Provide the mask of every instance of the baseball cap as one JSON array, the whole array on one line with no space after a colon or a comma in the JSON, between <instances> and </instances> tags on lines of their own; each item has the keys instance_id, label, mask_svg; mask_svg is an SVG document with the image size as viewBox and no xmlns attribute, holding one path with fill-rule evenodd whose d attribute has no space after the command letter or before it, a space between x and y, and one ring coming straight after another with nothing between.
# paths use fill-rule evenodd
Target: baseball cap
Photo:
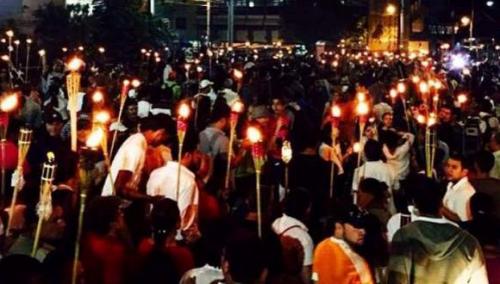
<instances>
[{"instance_id":1,"label":"baseball cap","mask_svg":"<svg viewBox=\"0 0 500 284\"><path fill-rule=\"evenodd\" d=\"M252 108L250 113L251 119L256 119L260 118L269 117L271 116L271 114L267 107L264 105L260 105Z\"/></svg>"},{"instance_id":2,"label":"baseball cap","mask_svg":"<svg viewBox=\"0 0 500 284\"><path fill-rule=\"evenodd\" d=\"M60 113L54 110L50 109L44 112L44 122L50 124L56 122L63 122L63 119Z\"/></svg>"},{"instance_id":3,"label":"baseball cap","mask_svg":"<svg viewBox=\"0 0 500 284\"><path fill-rule=\"evenodd\" d=\"M201 89L203 89L213 85L213 82L212 82L208 80L205 79L201 81L199 87Z\"/></svg>"}]
</instances>

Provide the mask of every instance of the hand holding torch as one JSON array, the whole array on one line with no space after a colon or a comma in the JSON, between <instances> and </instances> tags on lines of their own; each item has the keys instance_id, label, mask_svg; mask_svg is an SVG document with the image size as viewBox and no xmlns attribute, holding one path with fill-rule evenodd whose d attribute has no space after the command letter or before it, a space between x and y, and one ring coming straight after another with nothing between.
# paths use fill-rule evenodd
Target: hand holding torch
<instances>
[{"instance_id":1,"label":"hand holding torch","mask_svg":"<svg viewBox=\"0 0 500 284\"><path fill-rule=\"evenodd\" d=\"M283 162L285 165L285 177L284 182L285 190L285 194L288 194L289 190L289 164L293 156L292 148L290 142L286 140L285 142L284 140L281 150L281 158Z\"/></svg>"}]
</instances>

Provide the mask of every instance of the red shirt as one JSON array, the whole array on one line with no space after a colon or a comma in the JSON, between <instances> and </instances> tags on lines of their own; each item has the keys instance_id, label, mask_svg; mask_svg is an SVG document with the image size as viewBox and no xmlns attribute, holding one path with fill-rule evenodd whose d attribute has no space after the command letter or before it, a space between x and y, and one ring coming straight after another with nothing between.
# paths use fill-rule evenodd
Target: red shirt
<instances>
[{"instance_id":1,"label":"red shirt","mask_svg":"<svg viewBox=\"0 0 500 284\"><path fill-rule=\"evenodd\" d=\"M184 273L191 269L195 267L194 260L193 256L190 250L185 247L178 245L174 245L170 246L163 247L165 253L167 253L171 258L175 265L175 269L180 276L184 275ZM153 251L154 247L154 242L151 238L147 238L142 240L138 248L138 252L141 257L145 257Z\"/></svg>"}]
</instances>

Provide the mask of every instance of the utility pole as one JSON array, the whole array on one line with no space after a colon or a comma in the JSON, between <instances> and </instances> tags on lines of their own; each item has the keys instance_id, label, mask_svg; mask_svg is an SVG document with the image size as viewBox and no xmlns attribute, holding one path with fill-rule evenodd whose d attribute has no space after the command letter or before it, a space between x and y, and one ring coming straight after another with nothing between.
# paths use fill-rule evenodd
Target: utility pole
<instances>
[{"instance_id":1,"label":"utility pole","mask_svg":"<svg viewBox=\"0 0 500 284\"><path fill-rule=\"evenodd\" d=\"M151 0L149 1L150 5L150 11L151 15L154 15L155 13L155 0Z\"/></svg>"},{"instance_id":2,"label":"utility pole","mask_svg":"<svg viewBox=\"0 0 500 284\"><path fill-rule=\"evenodd\" d=\"M207 0L207 5L206 14L207 12L206 19L206 23L207 27L206 34L207 46L209 46L210 42L210 33L211 17L210 19L211 13L211 0Z\"/></svg>"},{"instance_id":3,"label":"utility pole","mask_svg":"<svg viewBox=\"0 0 500 284\"><path fill-rule=\"evenodd\" d=\"M228 0L228 8L227 35L227 41L230 47L231 45L232 47L234 40L234 0Z\"/></svg>"}]
</instances>

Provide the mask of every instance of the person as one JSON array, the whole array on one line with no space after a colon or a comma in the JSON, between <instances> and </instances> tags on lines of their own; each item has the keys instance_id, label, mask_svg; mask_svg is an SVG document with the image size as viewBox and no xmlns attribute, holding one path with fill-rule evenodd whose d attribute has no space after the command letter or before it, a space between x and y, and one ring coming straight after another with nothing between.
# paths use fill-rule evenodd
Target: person
<instances>
[{"instance_id":1,"label":"person","mask_svg":"<svg viewBox=\"0 0 500 284\"><path fill-rule=\"evenodd\" d=\"M283 215L275 220L272 224L273 231L280 237L290 237L299 241L302 247L303 253L303 260L302 277L305 283L310 279L311 275L312 257L314 244L310 235L309 235L307 226L303 223L307 216L311 205L310 198L306 191L299 189L290 191L285 200L285 207Z\"/></svg>"},{"instance_id":2,"label":"person","mask_svg":"<svg viewBox=\"0 0 500 284\"><path fill-rule=\"evenodd\" d=\"M140 127L141 132L131 135L118 150L112 162L110 169L112 180L108 174L102 192L103 196L113 195L115 193L128 199L135 199L150 200L147 195L140 193L138 189L142 176L142 171L145 163L146 153L148 145L152 146L156 146L160 144L165 140L166 132L161 123L161 116L153 116L142 119ZM114 188L112 181L114 181Z\"/></svg>"},{"instance_id":3,"label":"person","mask_svg":"<svg viewBox=\"0 0 500 284\"><path fill-rule=\"evenodd\" d=\"M195 173L199 167L201 162L201 153L197 150L186 148L182 154L182 158L180 162L181 170L179 191L177 194L177 185L178 181L177 176L178 172L179 162L169 161L163 166L151 172L149 179L146 186L146 191L149 196L161 196L176 201L179 208L181 219L180 230L188 239L193 238L198 234L197 221L199 198L199 192L195 178Z\"/></svg>"},{"instance_id":4,"label":"person","mask_svg":"<svg viewBox=\"0 0 500 284\"><path fill-rule=\"evenodd\" d=\"M337 213L331 220L334 232L332 236L319 243L314 252L312 272L312 280L316 283L322 284L339 283L337 284L357 283L368 284L375 283L372 276L369 265L360 255L355 252L355 248L363 244L365 235L363 213L353 206L344 212Z\"/></svg>"},{"instance_id":5,"label":"person","mask_svg":"<svg viewBox=\"0 0 500 284\"><path fill-rule=\"evenodd\" d=\"M359 189L357 192L357 204L360 209L365 210L369 212L377 217L381 224L387 224L390 217L390 214L387 207L387 197L388 193L386 184L377 180L373 178L366 178L361 181L359 185Z\"/></svg>"},{"instance_id":6,"label":"person","mask_svg":"<svg viewBox=\"0 0 500 284\"><path fill-rule=\"evenodd\" d=\"M464 222L471 221L472 217L470 206L470 199L475 192L467 177L469 172L470 166L468 160L460 155L454 154L450 156L447 162L445 170L448 182L446 194L443 198L442 214L451 221L460 222Z\"/></svg>"},{"instance_id":7,"label":"person","mask_svg":"<svg viewBox=\"0 0 500 284\"><path fill-rule=\"evenodd\" d=\"M490 149L494 155L495 159L494 165L493 167L490 171L490 176L493 178L500 179L500 131L499 131L494 134L491 137L489 144Z\"/></svg>"},{"instance_id":8,"label":"person","mask_svg":"<svg viewBox=\"0 0 500 284\"><path fill-rule=\"evenodd\" d=\"M266 273L266 260L263 242L252 232L245 230L237 230L230 233L223 251L221 262L221 269L214 268L208 265L188 271L182 278L180 284L202 284L219 283L234 284L239 283L244 284L265 283Z\"/></svg>"},{"instance_id":9,"label":"person","mask_svg":"<svg viewBox=\"0 0 500 284\"><path fill-rule=\"evenodd\" d=\"M442 201L439 186L435 181L421 175L416 181L419 190L414 193L413 198L419 214L414 221L398 230L394 236L391 246L391 250L388 268L388 283L473 283L477 284L488 283L484 259L481 248L477 240L467 232L461 229L455 224L445 219L441 214Z\"/></svg>"},{"instance_id":10,"label":"person","mask_svg":"<svg viewBox=\"0 0 500 284\"><path fill-rule=\"evenodd\" d=\"M492 201L494 210L494 216L500 221L500 180L495 178L490 177L489 172L493 168L495 161L494 155L487 151L481 151L475 155L474 164L474 172L473 177L470 182L471 184L478 193L481 193L488 197Z\"/></svg>"},{"instance_id":11,"label":"person","mask_svg":"<svg viewBox=\"0 0 500 284\"><path fill-rule=\"evenodd\" d=\"M383 144L384 142L383 151L384 155L387 160L387 164L392 170L394 174L396 183L403 180L408 176L410 169L410 154L411 148L413 144L415 136L410 133L399 134L393 130L387 130L382 136Z\"/></svg>"},{"instance_id":12,"label":"person","mask_svg":"<svg viewBox=\"0 0 500 284\"><path fill-rule=\"evenodd\" d=\"M383 156L382 147L380 143L374 140L370 139L366 142L364 149L364 153L366 160L365 164L355 169L352 184L352 190L355 195L359 187L359 183L362 179L369 178L373 178L385 183L388 187L389 191L389 195L392 196L392 191L395 186L395 180L394 175L391 169L387 164L382 161ZM395 212L394 203L391 196L389 197L389 209L391 212Z\"/></svg>"},{"instance_id":13,"label":"person","mask_svg":"<svg viewBox=\"0 0 500 284\"><path fill-rule=\"evenodd\" d=\"M178 244L175 239L176 233L180 227L181 221L177 203L173 200L166 198L155 202L151 215L152 231L153 231L152 238L148 238L142 241L138 248L139 252L143 257L141 272L139 274L140 283L171 283L178 282L183 274L194 267L194 259L189 249Z\"/></svg>"},{"instance_id":14,"label":"person","mask_svg":"<svg viewBox=\"0 0 500 284\"><path fill-rule=\"evenodd\" d=\"M193 121L194 125L194 129L196 133L206 128L210 116L211 110L216 98L216 94L212 91L213 82L206 80L202 80L199 85L199 93L194 96L192 106L195 110Z\"/></svg>"}]
</instances>

